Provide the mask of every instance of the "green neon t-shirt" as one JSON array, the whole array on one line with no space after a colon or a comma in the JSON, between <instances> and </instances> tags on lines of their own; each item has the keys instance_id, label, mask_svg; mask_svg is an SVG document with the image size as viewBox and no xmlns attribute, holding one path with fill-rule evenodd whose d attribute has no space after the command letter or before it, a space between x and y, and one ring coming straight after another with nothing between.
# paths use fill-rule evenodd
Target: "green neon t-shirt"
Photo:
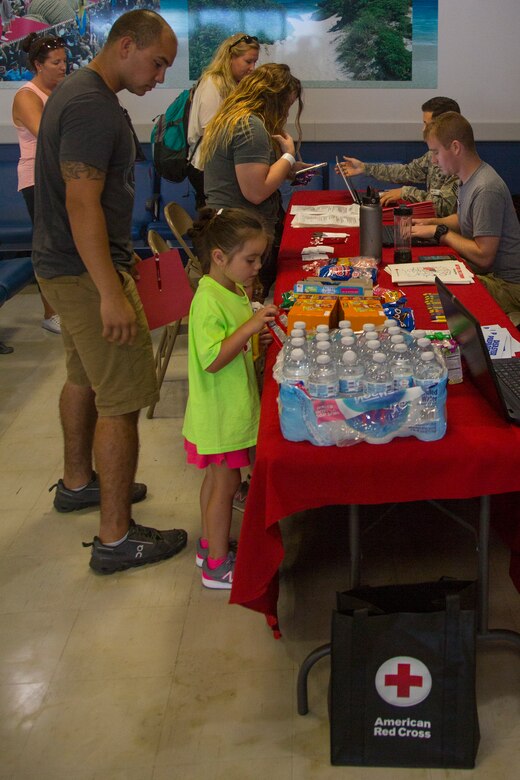
<instances>
[{"instance_id":1,"label":"green neon t-shirt","mask_svg":"<svg viewBox=\"0 0 520 780\"><path fill-rule=\"evenodd\" d=\"M231 362L216 373L205 371L219 355L222 342L252 317L251 303L244 291L242 296L228 290L208 276L204 276L200 281L190 309L188 362L189 394L183 429L184 438L196 445L199 454L216 454L250 447L256 445L259 417L259 397L250 342Z\"/></svg>"}]
</instances>

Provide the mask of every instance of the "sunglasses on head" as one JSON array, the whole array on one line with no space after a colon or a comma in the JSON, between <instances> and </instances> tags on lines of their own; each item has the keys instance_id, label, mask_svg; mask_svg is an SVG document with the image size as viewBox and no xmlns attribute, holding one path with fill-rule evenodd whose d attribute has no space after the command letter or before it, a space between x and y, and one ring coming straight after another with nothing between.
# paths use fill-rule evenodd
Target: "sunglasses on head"
<instances>
[{"instance_id":1,"label":"sunglasses on head","mask_svg":"<svg viewBox=\"0 0 520 780\"><path fill-rule=\"evenodd\" d=\"M243 42L247 44L258 43L258 37L254 36L244 35L228 47L230 52L234 47Z\"/></svg>"},{"instance_id":2,"label":"sunglasses on head","mask_svg":"<svg viewBox=\"0 0 520 780\"><path fill-rule=\"evenodd\" d=\"M61 38L54 38L46 41L44 43L40 44L38 48L38 52L45 51L45 50L49 51L66 47L65 41Z\"/></svg>"}]
</instances>

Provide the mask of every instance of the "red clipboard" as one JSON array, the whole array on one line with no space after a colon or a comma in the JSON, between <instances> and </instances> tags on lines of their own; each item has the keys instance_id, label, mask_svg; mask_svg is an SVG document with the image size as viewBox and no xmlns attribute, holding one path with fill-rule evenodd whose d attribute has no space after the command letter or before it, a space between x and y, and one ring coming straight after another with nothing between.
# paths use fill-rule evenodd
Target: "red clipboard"
<instances>
[{"instance_id":1,"label":"red clipboard","mask_svg":"<svg viewBox=\"0 0 520 780\"><path fill-rule=\"evenodd\" d=\"M150 330L167 325L180 319L188 314L193 296L193 291L177 250L171 250L143 260L137 267L140 277L136 284L148 322Z\"/></svg>"}]
</instances>

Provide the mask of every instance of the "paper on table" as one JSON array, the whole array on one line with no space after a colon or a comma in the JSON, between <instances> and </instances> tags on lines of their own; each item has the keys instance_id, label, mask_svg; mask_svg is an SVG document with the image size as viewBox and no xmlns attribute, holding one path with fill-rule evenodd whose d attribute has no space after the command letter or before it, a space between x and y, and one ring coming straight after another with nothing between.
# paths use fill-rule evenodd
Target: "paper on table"
<instances>
[{"instance_id":1,"label":"paper on table","mask_svg":"<svg viewBox=\"0 0 520 780\"><path fill-rule=\"evenodd\" d=\"M400 285L417 284L435 284L435 276L440 278L445 284L466 284L473 283L473 274L462 262L456 261L442 261L437 263L433 262L429 263L412 263L388 265L385 269L391 276L393 282Z\"/></svg>"},{"instance_id":2,"label":"paper on table","mask_svg":"<svg viewBox=\"0 0 520 780\"><path fill-rule=\"evenodd\" d=\"M293 206L290 213L294 216L290 227L341 227L345 226L352 227L359 227L359 207L356 203L347 206L330 204L316 206Z\"/></svg>"}]
</instances>

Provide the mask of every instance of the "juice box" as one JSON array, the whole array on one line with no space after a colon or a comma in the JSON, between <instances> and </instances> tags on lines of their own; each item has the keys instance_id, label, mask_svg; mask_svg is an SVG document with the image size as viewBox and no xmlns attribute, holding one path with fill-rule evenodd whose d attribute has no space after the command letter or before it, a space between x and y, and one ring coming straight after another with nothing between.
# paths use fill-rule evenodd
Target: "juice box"
<instances>
[{"instance_id":1,"label":"juice box","mask_svg":"<svg viewBox=\"0 0 520 780\"><path fill-rule=\"evenodd\" d=\"M296 321L301 321L305 322L307 331L314 331L319 324L325 324L332 328L337 327L338 317L338 296L313 295L306 294L304 295L298 295L295 302L288 313L288 323L287 327L288 333L292 330Z\"/></svg>"},{"instance_id":2,"label":"juice box","mask_svg":"<svg viewBox=\"0 0 520 780\"><path fill-rule=\"evenodd\" d=\"M352 329L355 331L361 330L364 323L372 323L378 326L382 325L386 318L380 300L373 297L342 297L339 298L339 318L345 320L350 320Z\"/></svg>"}]
</instances>

